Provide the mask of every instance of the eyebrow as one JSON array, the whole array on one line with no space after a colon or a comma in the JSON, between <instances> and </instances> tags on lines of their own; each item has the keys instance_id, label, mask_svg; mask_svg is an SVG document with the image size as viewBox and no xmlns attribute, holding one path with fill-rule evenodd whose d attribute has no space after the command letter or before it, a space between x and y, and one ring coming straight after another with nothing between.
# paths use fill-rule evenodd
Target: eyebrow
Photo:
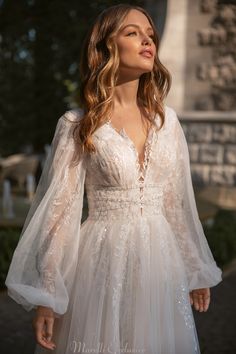
<instances>
[{"instance_id":1,"label":"eyebrow","mask_svg":"<svg viewBox=\"0 0 236 354\"><path fill-rule=\"evenodd\" d=\"M125 26L121 29L123 31L126 27L131 26L138 28L140 28L140 26L136 24L129 24ZM148 27L147 30L152 30L153 32L153 28L152 27Z\"/></svg>"}]
</instances>

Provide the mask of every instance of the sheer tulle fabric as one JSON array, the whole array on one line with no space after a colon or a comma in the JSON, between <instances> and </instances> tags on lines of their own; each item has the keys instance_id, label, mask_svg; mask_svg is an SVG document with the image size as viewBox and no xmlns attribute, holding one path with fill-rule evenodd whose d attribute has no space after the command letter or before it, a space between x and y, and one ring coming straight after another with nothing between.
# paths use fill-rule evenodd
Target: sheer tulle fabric
<instances>
[{"instance_id":1,"label":"sheer tulle fabric","mask_svg":"<svg viewBox=\"0 0 236 354\"><path fill-rule=\"evenodd\" d=\"M145 162L141 169L135 146L124 130L118 134L108 122L95 131L93 138L98 152L84 156L77 167L69 167L74 148L71 131L82 115L80 110L69 111L59 119L52 145L52 152L48 158L32 205L25 223L21 238L13 257L6 282L10 296L28 310L40 304L53 308L57 315L54 326L54 337L57 347L53 352L59 354L80 353L107 353L184 354L200 353L196 330L189 298L189 290L215 286L222 280L221 273L214 260L203 231L198 215L192 185L188 149L184 133L174 110L166 106L166 120L161 132L154 127L150 130L145 147ZM81 219L84 186L87 192L89 215L81 226ZM35 354L50 353L37 345ZM154 123L159 124L158 115Z\"/></svg>"},{"instance_id":2,"label":"sheer tulle fabric","mask_svg":"<svg viewBox=\"0 0 236 354\"><path fill-rule=\"evenodd\" d=\"M81 218L85 173L85 168L83 160L77 167L71 167L70 163L74 147L73 142L72 131L74 124L75 115L67 113L59 119L52 143L51 150L45 162L44 168L32 203L23 227L19 243L14 253L6 281L9 295L27 310L31 310L37 305L47 306L53 309L57 315L65 313L69 298L68 293L73 282L73 276L77 260L77 253L79 242L79 233Z\"/></svg>"}]
</instances>

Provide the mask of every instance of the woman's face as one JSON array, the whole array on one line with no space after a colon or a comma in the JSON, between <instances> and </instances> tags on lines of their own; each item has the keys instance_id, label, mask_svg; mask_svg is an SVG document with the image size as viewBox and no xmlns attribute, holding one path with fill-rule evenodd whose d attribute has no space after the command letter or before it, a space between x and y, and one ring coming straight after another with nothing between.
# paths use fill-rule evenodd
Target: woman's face
<instances>
[{"instance_id":1,"label":"woman's face","mask_svg":"<svg viewBox=\"0 0 236 354\"><path fill-rule=\"evenodd\" d=\"M134 76L138 77L144 73L152 71L155 57L156 53L156 47L153 41L153 30L149 21L145 15L141 12L137 10L133 9L128 13L122 25L121 29L118 33L115 40L117 44L120 58L119 72L121 75Z\"/></svg>"}]
</instances>

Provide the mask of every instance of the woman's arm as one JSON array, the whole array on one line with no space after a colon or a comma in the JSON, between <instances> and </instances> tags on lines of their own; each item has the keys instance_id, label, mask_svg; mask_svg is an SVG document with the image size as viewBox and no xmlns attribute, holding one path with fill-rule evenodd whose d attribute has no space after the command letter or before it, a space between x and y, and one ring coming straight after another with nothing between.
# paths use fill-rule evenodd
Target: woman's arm
<instances>
[{"instance_id":1,"label":"woman's arm","mask_svg":"<svg viewBox=\"0 0 236 354\"><path fill-rule=\"evenodd\" d=\"M71 166L71 162L74 150L73 128L80 118L78 111L67 111L58 121L50 152L45 163L36 191L35 196L29 211L17 246L13 256L6 280L9 296L24 307L28 311L39 306L50 307L57 316L64 314L67 309L70 291L76 266L79 243L79 237L82 212L85 174L85 159L82 158L77 166Z\"/></svg>"},{"instance_id":2,"label":"woman's arm","mask_svg":"<svg viewBox=\"0 0 236 354\"><path fill-rule=\"evenodd\" d=\"M176 162L165 186L164 193L164 206L166 217L172 228L176 237L184 263L188 280L189 290L206 288L215 286L222 280L221 276L222 272L217 266L210 249L201 224L197 210L191 176L189 152L185 136L177 116L174 110L168 107L169 118L174 121L170 139L174 143L171 146L173 153L176 151Z\"/></svg>"}]
</instances>

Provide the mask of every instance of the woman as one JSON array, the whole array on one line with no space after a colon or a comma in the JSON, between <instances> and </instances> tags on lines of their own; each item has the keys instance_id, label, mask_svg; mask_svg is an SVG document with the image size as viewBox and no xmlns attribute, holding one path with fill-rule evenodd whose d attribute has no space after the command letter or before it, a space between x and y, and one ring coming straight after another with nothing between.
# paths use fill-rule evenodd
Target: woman
<instances>
[{"instance_id":1,"label":"woman","mask_svg":"<svg viewBox=\"0 0 236 354\"><path fill-rule=\"evenodd\" d=\"M135 6L121 4L107 9L98 16L85 41L81 61L81 72L80 109L68 111L59 119L52 144L52 150L47 160L10 267L6 283L10 296L27 310L37 309L33 323L37 341L36 353L46 353L55 348L55 353L107 353L187 354L200 353L191 305L200 311L206 311L210 302L210 287L217 285L221 280L221 271L216 265L204 234L197 212L192 185L188 150L186 139L175 111L163 103L170 86L170 75L158 58L158 37L152 20L145 10ZM80 225L81 220L84 186L87 194L89 209L89 217Z\"/></svg>"}]
</instances>

